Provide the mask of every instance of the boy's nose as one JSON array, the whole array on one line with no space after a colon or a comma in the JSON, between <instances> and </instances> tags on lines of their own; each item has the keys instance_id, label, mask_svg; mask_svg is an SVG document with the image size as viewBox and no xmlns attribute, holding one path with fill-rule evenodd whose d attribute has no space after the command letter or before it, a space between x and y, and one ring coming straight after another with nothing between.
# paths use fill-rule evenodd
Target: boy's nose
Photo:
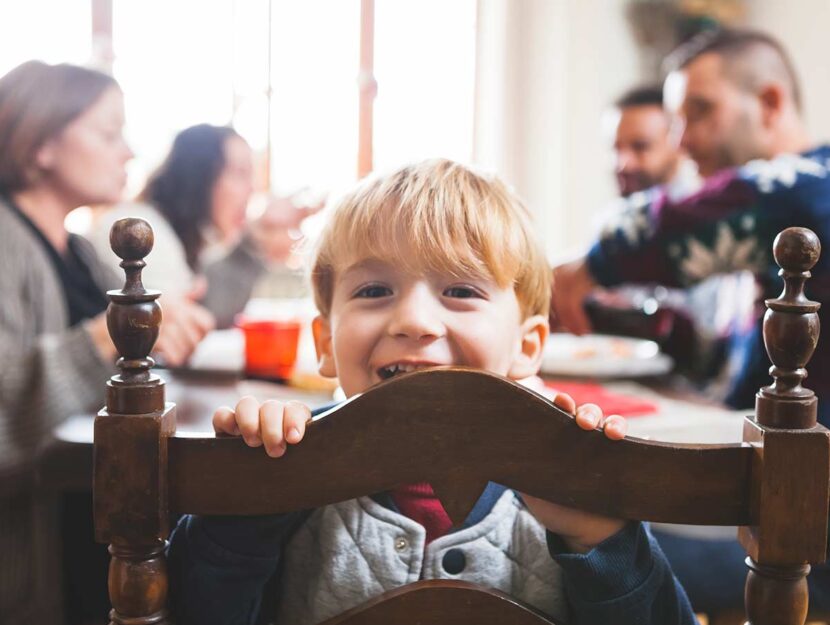
<instances>
[{"instance_id":1,"label":"boy's nose","mask_svg":"<svg viewBox=\"0 0 830 625\"><path fill-rule=\"evenodd\" d=\"M444 332L444 327L439 310L439 303L426 285L415 287L401 297L389 325L389 331L390 335L420 340L420 339L440 337Z\"/></svg>"}]
</instances>

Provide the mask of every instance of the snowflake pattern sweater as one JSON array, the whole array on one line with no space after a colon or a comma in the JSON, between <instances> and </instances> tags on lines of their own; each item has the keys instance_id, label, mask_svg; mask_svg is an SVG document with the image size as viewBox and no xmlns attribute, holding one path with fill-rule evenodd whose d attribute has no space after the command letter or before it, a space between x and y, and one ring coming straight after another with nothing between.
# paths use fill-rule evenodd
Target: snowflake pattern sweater
<instances>
[{"instance_id":1,"label":"snowflake pattern sweater","mask_svg":"<svg viewBox=\"0 0 830 625\"><path fill-rule=\"evenodd\" d=\"M753 161L740 168L725 170L709 178L699 192L680 201L673 201L658 188L635 194L614 222L607 225L587 256L589 268L596 280L605 287L625 283L651 283L684 287L692 285L713 274L744 270L753 271L761 288L761 298L756 304L757 322L740 345L741 371L732 379L727 402L735 408L753 408L756 390L771 382L768 372L770 365L762 340L761 321L764 310L763 298L777 297L783 285L772 255L773 240L780 231L791 226L807 227L814 231L825 246L830 246L830 146L821 146L801 154L785 154L770 160ZM820 345L808 366L809 376L804 385L814 389L819 397L819 419L827 426L830 416L830 349ZM807 296L824 304L819 314L822 321L826 320L830 298L830 253L825 252L813 270L807 285Z\"/></svg>"}]
</instances>

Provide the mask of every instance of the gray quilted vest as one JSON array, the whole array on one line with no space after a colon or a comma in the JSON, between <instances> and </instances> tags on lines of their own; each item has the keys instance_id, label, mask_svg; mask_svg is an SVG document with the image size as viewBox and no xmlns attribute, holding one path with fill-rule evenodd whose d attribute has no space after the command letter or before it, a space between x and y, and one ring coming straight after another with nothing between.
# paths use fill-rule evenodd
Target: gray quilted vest
<instances>
[{"instance_id":1,"label":"gray quilted vest","mask_svg":"<svg viewBox=\"0 0 830 625\"><path fill-rule=\"evenodd\" d=\"M487 516L475 525L441 537L424 547L426 531L420 524L365 497L320 508L299 528L287 546L276 622L281 624L312 625L343 612L387 591L421 579L459 579L504 591L533 606L558 622L567 622L568 611L562 585L561 571L548 553L544 529L523 506L511 490L503 493Z\"/></svg>"}]
</instances>

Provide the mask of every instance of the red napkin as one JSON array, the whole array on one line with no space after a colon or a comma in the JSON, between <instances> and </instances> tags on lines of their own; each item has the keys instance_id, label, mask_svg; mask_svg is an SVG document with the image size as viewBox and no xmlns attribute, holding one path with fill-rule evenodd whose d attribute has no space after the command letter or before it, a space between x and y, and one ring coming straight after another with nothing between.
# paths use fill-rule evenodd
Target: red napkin
<instances>
[{"instance_id":1,"label":"red napkin","mask_svg":"<svg viewBox=\"0 0 830 625\"><path fill-rule=\"evenodd\" d=\"M657 405L652 402L632 396L611 392L599 384L593 383L577 382L566 380L545 380L544 384L547 389L569 394L575 401L577 406L586 403L592 403L598 405L603 411L606 416L612 414L633 417L652 414L658 411Z\"/></svg>"}]
</instances>

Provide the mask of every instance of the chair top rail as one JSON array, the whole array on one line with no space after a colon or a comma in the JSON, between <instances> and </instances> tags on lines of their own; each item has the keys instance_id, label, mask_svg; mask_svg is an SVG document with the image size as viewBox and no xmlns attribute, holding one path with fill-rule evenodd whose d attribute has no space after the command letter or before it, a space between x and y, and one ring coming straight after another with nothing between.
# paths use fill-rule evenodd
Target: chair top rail
<instances>
[{"instance_id":1,"label":"chair top rail","mask_svg":"<svg viewBox=\"0 0 830 625\"><path fill-rule=\"evenodd\" d=\"M171 511L204 514L265 514L312 508L420 481L429 481L455 523L462 523L488 482L495 482L523 493L602 514L634 519L701 524L746 525L755 522L749 503L752 451L749 445L694 445L662 443L633 438L611 442L601 431L582 431L570 416L543 397L500 376L461 368L443 368L410 373L386 382L315 419L308 427L304 440L279 459L269 458L262 448L248 448L240 438L174 436L169 439L169 486Z\"/></svg>"}]
</instances>

